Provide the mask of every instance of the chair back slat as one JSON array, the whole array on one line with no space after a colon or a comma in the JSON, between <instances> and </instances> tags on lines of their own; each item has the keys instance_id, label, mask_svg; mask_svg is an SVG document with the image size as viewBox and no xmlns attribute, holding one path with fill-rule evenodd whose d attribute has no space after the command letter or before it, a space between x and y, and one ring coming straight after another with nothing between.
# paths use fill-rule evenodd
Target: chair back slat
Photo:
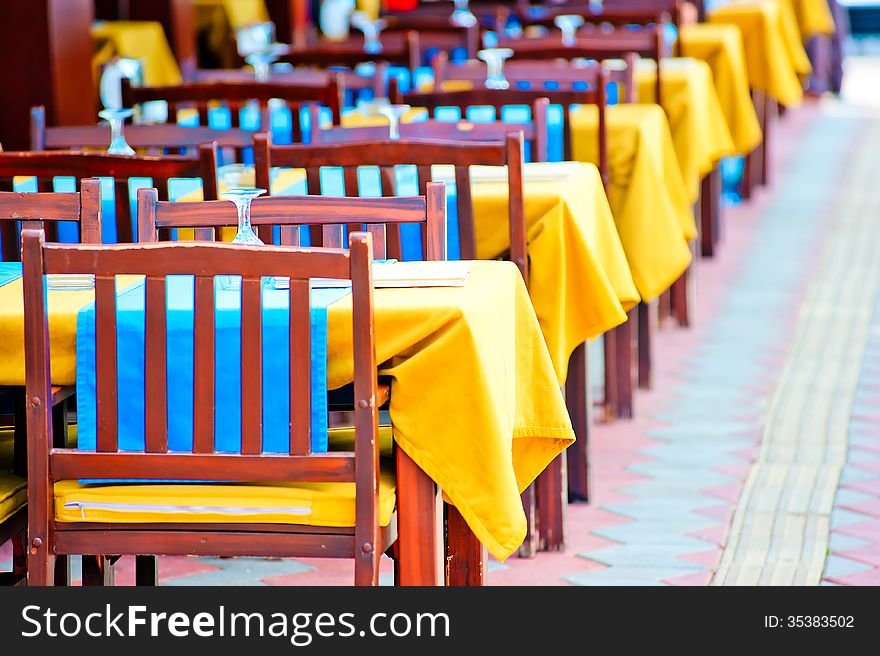
<instances>
[{"instance_id":1,"label":"chair back slat","mask_svg":"<svg viewBox=\"0 0 880 656\"><path fill-rule=\"evenodd\" d=\"M399 224L386 224L385 252L385 258L402 259L402 244ZM394 167L385 166L387 167L380 167L380 178L381 192L383 197L392 197L397 195L397 185L395 171ZM429 231L426 225L426 232L431 232Z\"/></svg>"},{"instance_id":2,"label":"chair back slat","mask_svg":"<svg viewBox=\"0 0 880 656\"><path fill-rule=\"evenodd\" d=\"M457 205L458 227L461 245L460 250L462 259L473 260L477 258L471 184L470 168L466 166L455 166L454 173L456 187Z\"/></svg>"},{"instance_id":3,"label":"chair back slat","mask_svg":"<svg viewBox=\"0 0 880 656\"><path fill-rule=\"evenodd\" d=\"M291 281L289 295L291 317L290 326L290 406L291 420L290 453L294 455L308 455L311 451L310 413L311 409L311 379L310 356L311 351L310 318L310 297L308 281Z\"/></svg>"},{"instance_id":4,"label":"chair back slat","mask_svg":"<svg viewBox=\"0 0 880 656\"><path fill-rule=\"evenodd\" d=\"M262 454L262 278L251 276L243 276L241 283L241 400L242 404L241 415L241 453L251 455Z\"/></svg>"},{"instance_id":5,"label":"chair back slat","mask_svg":"<svg viewBox=\"0 0 880 656\"><path fill-rule=\"evenodd\" d=\"M116 280L113 274L100 273L96 274L95 287L96 394L97 400L97 425L96 450L100 452L116 452L118 442L118 404L116 305Z\"/></svg>"},{"instance_id":6,"label":"chair back slat","mask_svg":"<svg viewBox=\"0 0 880 656\"><path fill-rule=\"evenodd\" d=\"M206 275L197 275L194 284L194 388L193 392L194 412L193 420L194 432L193 453L210 454L214 452L215 416L215 320L214 277Z\"/></svg>"},{"instance_id":7,"label":"chair back slat","mask_svg":"<svg viewBox=\"0 0 880 656\"><path fill-rule=\"evenodd\" d=\"M373 251L376 259L383 260L387 258L386 235L386 226L380 224L366 225L366 232L372 235L373 243L375 246Z\"/></svg>"},{"instance_id":8,"label":"chair back slat","mask_svg":"<svg viewBox=\"0 0 880 656\"><path fill-rule=\"evenodd\" d=\"M167 411L167 373L166 284L165 277L160 275L151 275L146 277L145 288L145 392L151 403L146 407L145 422L145 441L146 451L152 453L163 453L168 451Z\"/></svg>"}]
</instances>

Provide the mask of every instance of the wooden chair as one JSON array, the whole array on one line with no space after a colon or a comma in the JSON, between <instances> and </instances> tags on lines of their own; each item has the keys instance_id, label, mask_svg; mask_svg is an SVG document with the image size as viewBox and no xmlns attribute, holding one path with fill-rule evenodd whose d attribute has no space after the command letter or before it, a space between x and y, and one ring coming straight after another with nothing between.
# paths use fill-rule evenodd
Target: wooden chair
<instances>
[{"instance_id":1,"label":"wooden chair","mask_svg":"<svg viewBox=\"0 0 880 656\"><path fill-rule=\"evenodd\" d=\"M402 123L399 127L401 137L405 139L416 139L421 138L466 141L503 141L511 130L522 130L524 143L529 144L533 161L547 161L547 107L549 103L546 98L540 98L533 103L532 112L532 121L521 124L506 123L499 121L488 123L474 123L464 120L455 122L451 121L430 120L411 123ZM389 131L387 126L337 127L320 129L316 111L311 123L310 143L341 143L355 141L382 140L388 138Z\"/></svg>"},{"instance_id":2,"label":"wooden chair","mask_svg":"<svg viewBox=\"0 0 880 656\"><path fill-rule=\"evenodd\" d=\"M4 261L16 261L20 260L19 225L24 229L43 229L60 221L79 223L81 242L86 243L100 243L101 221L100 181L96 179L84 179L81 183L81 192L69 193L32 193L0 192L0 231L2 235ZM11 472L0 471L0 492L10 495L27 473L25 388L0 387L0 395L9 395L12 402L13 461ZM13 585L24 579L26 572L26 506L23 500L20 505L11 509L0 521L0 546L8 540L13 540L13 572L0 574L0 583ZM62 445L66 435L68 401L75 391L73 386L51 386L51 417L58 445Z\"/></svg>"},{"instance_id":3,"label":"wooden chair","mask_svg":"<svg viewBox=\"0 0 880 656\"><path fill-rule=\"evenodd\" d=\"M392 102L401 102L417 107L427 107L430 116L435 116L437 108L448 107L459 107L463 113L470 106L487 106L494 107L497 114L504 106L521 105L543 108L545 103L562 105L563 115L563 159L571 159L571 148L569 114L571 104L597 104L599 114L598 147L600 159L600 170L607 170L607 145L605 123L605 86L602 80L603 74L600 69L596 67L595 79L596 85L584 90L573 90L523 89L491 90L480 88L458 90L399 93L396 89L392 89ZM539 100L542 104L537 106Z\"/></svg>"},{"instance_id":4,"label":"wooden chair","mask_svg":"<svg viewBox=\"0 0 880 656\"><path fill-rule=\"evenodd\" d=\"M275 98L285 101L292 111L292 133L294 142L302 141L302 129L299 109L305 104L320 103L330 108L334 124L340 124L341 101L339 81L334 77L330 77L319 84L291 84L279 82L229 81L194 82L171 86L134 87L123 81L123 103L127 108L147 102L163 100L167 102L169 120L173 121L177 108L192 107L198 110L201 124L208 125L208 110L214 103L222 103L230 109L232 127L239 127L239 111L253 101L259 103L262 130L269 125L269 101Z\"/></svg>"},{"instance_id":5,"label":"wooden chair","mask_svg":"<svg viewBox=\"0 0 880 656\"><path fill-rule=\"evenodd\" d=\"M576 43L570 46L564 45L560 34L537 38L511 39L502 39L498 45L514 50L513 60L529 60L586 59L601 62L611 59L621 59L626 60L634 55L655 61L657 65L657 73L653 101L662 106L662 92L660 83L663 52L663 32L660 26L647 26L639 30L617 29L610 32L600 31L578 31L576 38ZM508 71L511 63L505 65L505 77L508 77Z\"/></svg>"},{"instance_id":6,"label":"wooden chair","mask_svg":"<svg viewBox=\"0 0 880 656\"><path fill-rule=\"evenodd\" d=\"M281 244L287 246L299 246L299 226L319 226L324 234L336 241L341 241L342 226L356 227L371 234L374 246L373 253L379 259L386 259L388 226L398 226L403 223L422 224L426 235L426 260L446 260L445 213L445 191L443 183L429 182L426 186L426 196L416 198L395 197L387 198L344 198L317 196L265 196L252 200L250 221L256 226L280 226ZM159 241L160 230L183 228L195 228L197 239L210 241L215 238L217 228L237 225L237 213L230 201L208 201L200 203L176 203L159 201L157 189L141 189L138 193L139 242L146 243Z\"/></svg>"},{"instance_id":7,"label":"wooden chair","mask_svg":"<svg viewBox=\"0 0 880 656\"><path fill-rule=\"evenodd\" d=\"M418 32L411 30L379 35L383 48L382 52L373 54L364 52L364 37L355 34L343 41L334 41L324 40L311 43L307 45L294 47L286 54L281 56L279 61L291 63L295 66L305 66L326 68L332 66L344 66L352 69L359 64L369 62L383 62L406 67L411 71L421 65L423 55Z\"/></svg>"},{"instance_id":8,"label":"wooden chair","mask_svg":"<svg viewBox=\"0 0 880 656\"><path fill-rule=\"evenodd\" d=\"M480 46L480 30L478 25L467 27L456 25L450 22L449 17L424 15L410 15L402 13L384 16L387 26L383 29L382 34L389 35L399 32L416 32L420 40L420 46L423 50L436 49L442 52L449 53L458 48L465 49L467 59L475 58Z\"/></svg>"},{"instance_id":9,"label":"wooden chair","mask_svg":"<svg viewBox=\"0 0 880 656\"><path fill-rule=\"evenodd\" d=\"M477 259L469 167L473 165L507 166L510 192L509 210L510 260L517 264L524 278L528 282L528 273L523 196L523 133L510 131L503 142L468 143L426 139L387 140L310 145L273 146L268 135L258 134L254 139L255 180L258 187L269 189L271 167L305 168L309 192L313 194L321 192L320 172L322 167L343 167L346 196L358 195L358 167L380 167L383 196L394 196L396 191L394 167L398 165L413 165L417 167L420 193L425 194L431 175L430 167L435 164L454 165L455 173L461 258L468 260ZM400 233L396 226L389 226L387 257L401 258ZM325 246L338 247L342 232L324 230L322 234L311 233Z\"/></svg>"},{"instance_id":10,"label":"wooden chair","mask_svg":"<svg viewBox=\"0 0 880 656\"><path fill-rule=\"evenodd\" d=\"M16 176L37 176L39 191L51 191L55 176L75 177L79 185L82 178L101 177L114 178L117 242L129 242L133 241L133 225L130 206L129 183L130 178L142 177L151 178L165 200L168 196L168 180L175 178L202 178L205 199L217 198L217 161L216 148L211 144L200 144L198 157L170 155L164 156L130 156L78 151L0 152L0 184L5 184L8 189L12 189L12 178Z\"/></svg>"},{"instance_id":11,"label":"wooden chair","mask_svg":"<svg viewBox=\"0 0 880 656\"><path fill-rule=\"evenodd\" d=\"M252 147L253 132L239 128L217 129L202 126L186 127L171 123L159 124L138 124L125 126L125 140L132 148L150 155L176 154L185 155L198 150L199 145L214 143L225 156L230 150L234 155L223 160L242 161L243 150ZM76 126L46 126L45 109L41 106L31 108L31 150L77 150L106 148L110 141L110 128L108 124Z\"/></svg>"},{"instance_id":12,"label":"wooden chair","mask_svg":"<svg viewBox=\"0 0 880 656\"><path fill-rule=\"evenodd\" d=\"M54 559L66 554L98 554L329 557L354 558L356 585L378 585L379 556L395 541L395 521L380 527L377 389L370 237L360 232L350 236L350 251L307 251L277 247L252 248L226 244L185 243L120 246L68 246L44 244L42 232L27 230L23 236L26 334L29 456L28 473L28 584L49 585ZM353 303L354 386L357 397L354 452L312 453L310 438L310 349L292 349L290 369L291 389L290 454L264 454L261 436L261 275L291 278L290 344L309 344L309 278L318 277L351 279ZM165 523L58 521L54 509L55 486L61 481L108 477L128 479L176 479L254 483L331 481L355 483L355 526L340 528L259 523L196 523L183 516ZM96 274L97 450L55 449L48 409L50 348L43 282L44 274L89 273ZM147 360L145 393L146 443L144 451L119 451L117 436L116 305L115 275L146 274L146 350L158 356ZM193 452L168 452L165 357L166 275L195 275L195 312L194 443ZM214 404L214 275L242 275L242 361L249 363L242 371L242 444L240 453L214 453Z\"/></svg>"}]
</instances>

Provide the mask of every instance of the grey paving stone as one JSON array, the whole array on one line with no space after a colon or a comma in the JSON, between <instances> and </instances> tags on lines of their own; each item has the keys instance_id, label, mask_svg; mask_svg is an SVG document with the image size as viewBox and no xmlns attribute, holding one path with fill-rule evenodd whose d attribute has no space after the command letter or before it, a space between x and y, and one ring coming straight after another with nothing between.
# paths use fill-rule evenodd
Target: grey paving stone
<instances>
[{"instance_id":1,"label":"grey paving stone","mask_svg":"<svg viewBox=\"0 0 880 656\"><path fill-rule=\"evenodd\" d=\"M855 512L839 508L834 508L831 513L830 524L832 529L837 529L871 519L871 517L862 513Z\"/></svg>"},{"instance_id":2,"label":"grey paving stone","mask_svg":"<svg viewBox=\"0 0 880 656\"><path fill-rule=\"evenodd\" d=\"M588 586L620 586L665 585L661 580L668 578L701 571L695 567L689 571L685 569L677 569L638 567L614 567L610 568L577 573L564 578L564 580L575 585Z\"/></svg>"},{"instance_id":3,"label":"grey paving stone","mask_svg":"<svg viewBox=\"0 0 880 656\"><path fill-rule=\"evenodd\" d=\"M836 552L845 551L849 549L861 548L870 544L870 541L832 531L829 537L829 543L828 547L831 551Z\"/></svg>"},{"instance_id":4,"label":"grey paving stone","mask_svg":"<svg viewBox=\"0 0 880 656\"><path fill-rule=\"evenodd\" d=\"M216 585L230 586L265 585L261 579L281 575L299 573L313 570L313 567L292 559L272 560L257 558L238 558L230 559L206 558L202 561L220 568L215 571L186 576L172 579L162 584L172 586L195 586L199 585L212 586Z\"/></svg>"},{"instance_id":5,"label":"grey paving stone","mask_svg":"<svg viewBox=\"0 0 880 656\"><path fill-rule=\"evenodd\" d=\"M845 466L841 472L840 483L843 484L848 484L862 482L878 478L878 473L855 467Z\"/></svg>"},{"instance_id":6,"label":"grey paving stone","mask_svg":"<svg viewBox=\"0 0 880 656\"><path fill-rule=\"evenodd\" d=\"M707 542L691 536L685 535L685 533L712 525L712 520L700 522L673 522L639 521L618 525L593 529L593 534L613 540L622 544L645 545L664 545L680 547L682 553L688 553L707 549Z\"/></svg>"},{"instance_id":7,"label":"grey paving stone","mask_svg":"<svg viewBox=\"0 0 880 656\"><path fill-rule=\"evenodd\" d=\"M874 500L874 496L855 490L847 488L839 488L837 491L834 502L835 506L839 506L856 504Z\"/></svg>"}]
</instances>

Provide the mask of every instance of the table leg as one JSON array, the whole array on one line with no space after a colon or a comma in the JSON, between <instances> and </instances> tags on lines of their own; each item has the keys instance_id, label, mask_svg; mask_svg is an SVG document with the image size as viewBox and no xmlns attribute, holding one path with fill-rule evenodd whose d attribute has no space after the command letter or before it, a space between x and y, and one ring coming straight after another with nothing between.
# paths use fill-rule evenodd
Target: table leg
<instances>
[{"instance_id":1,"label":"table leg","mask_svg":"<svg viewBox=\"0 0 880 656\"><path fill-rule=\"evenodd\" d=\"M576 442L566 451L568 479L568 493L569 501L581 501L585 502L589 500L589 436L592 423L592 410L591 391L589 381L589 346L585 343L576 348L570 359L565 389L566 403L576 437Z\"/></svg>"},{"instance_id":2,"label":"table leg","mask_svg":"<svg viewBox=\"0 0 880 656\"><path fill-rule=\"evenodd\" d=\"M82 555L82 586L114 586L114 568L111 558L99 555Z\"/></svg>"},{"instance_id":3,"label":"table leg","mask_svg":"<svg viewBox=\"0 0 880 656\"><path fill-rule=\"evenodd\" d=\"M634 417L633 403L634 399L633 350L634 337L632 326L633 313L629 313L627 321L614 329L616 336L616 352L615 365L617 369L616 377L617 383L617 412L616 417L626 419Z\"/></svg>"},{"instance_id":4,"label":"table leg","mask_svg":"<svg viewBox=\"0 0 880 656\"><path fill-rule=\"evenodd\" d=\"M635 311L637 316L638 334L637 341L638 357L638 385L640 389L650 389L652 385L652 337L654 330L654 302L648 303L640 302Z\"/></svg>"},{"instance_id":5,"label":"table leg","mask_svg":"<svg viewBox=\"0 0 880 656\"><path fill-rule=\"evenodd\" d=\"M135 586L146 586L153 587L158 585L158 557L153 555L137 555L135 558Z\"/></svg>"},{"instance_id":6,"label":"table leg","mask_svg":"<svg viewBox=\"0 0 880 656\"><path fill-rule=\"evenodd\" d=\"M526 536L518 551L518 556L522 558L529 558L534 557L539 548L539 542L537 526L537 512L538 514L536 485L534 483L521 493L521 498L523 509L527 522L527 529Z\"/></svg>"},{"instance_id":7,"label":"table leg","mask_svg":"<svg viewBox=\"0 0 880 656\"><path fill-rule=\"evenodd\" d=\"M618 334L614 328L603 333L603 350L604 388L603 393L604 421L609 422L618 416L618 397L619 387L617 379L618 371L616 361L618 349L617 344Z\"/></svg>"},{"instance_id":8,"label":"table leg","mask_svg":"<svg viewBox=\"0 0 880 656\"><path fill-rule=\"evenodd\" d=\"M400 448L396 448L399 559L398 560L399 577L397 584L405 586L431 586L442 585L442 517L439 494L436 484Z\"/></svg>"},{"instance_id":9,"label":"table leg","mask_svg":"<svg viewBox=\"0 0 880 656\"><path fill-rule=\"evenodd\" d=\"M772 130L771 125L777 117L778 105L774 99L764 94L762 112L762 118L763 138L761 146L762 151L761 160L761 173L760 182L762 186L769 186L771 181L770 164L771 147L772 143L771 134Z\"/></svg>"},{"instance_id":10,"label":"table leg","mask_svg":"<svg viewBox=\"0 0 880 656\"><path fill-rule=\"evenodd\" d=\"M446 520L446 534L447 538L446 547L446 586L485 586L486 565L487 557L485 548L477 539L455 506L447 505Z\"/></svg>"},{"instance_id":11,"label":"table leg","mask_svg":"<svg viewBox=\"0 0 880 656\"><path fill-rule=\"evenodd\" d=\"M719 240L721 221L721 177L718 167L716 167L702 179L700 193L700 252L703 257L713 257L715 253L715 248Z\"/></svg>"},{"instance_id":12,"label":"table leg","mask_svg":"<svg viewBox=\"0 0 880 656\"><path fill-rule=\"evenodd\" d=\"M538 477L536 482L537 494L537 507L539 542L539 549L546 551L560 551L565 549L565 511L567 503L567 491L564 482L567 478L564 455L561 454L554 459Z\"/></svg>"}]
</instances>

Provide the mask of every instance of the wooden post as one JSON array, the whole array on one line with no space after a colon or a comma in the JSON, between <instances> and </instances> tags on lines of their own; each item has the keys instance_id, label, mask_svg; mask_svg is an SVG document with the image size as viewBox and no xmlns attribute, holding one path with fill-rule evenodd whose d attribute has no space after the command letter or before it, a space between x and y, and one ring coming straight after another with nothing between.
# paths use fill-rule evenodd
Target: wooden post
<instances>
[{"instance_id":1,"label":"wooden post","mask_svg":"<svg viewBox=\"0 0 880 656\"><path fill-rule=\"evenodd\" d=\"M311 30L311 16L309 0L264 0L270 17L276 26L276 37L278 41L302 46L306 44Z\"/></svg>"},{"instance_id":2,"label":"wooden post","mask_svg":"<svg viewBox=\"0 0 880 656\"><path fill-rule=\"evenodd\" d=\"M93 19L92 0L6 0L3 4L3 19L0 23L0 84L4 90L0 111L0 142L5 150L28 150L29 143L30 107L44 104L49 125L94 123L97 119L97 91L92 72L92 45L90 30Z\"/></svg>"},{"instance_id":3,"label":"wooden post","mask_svg":"<svg viewBox=\"0 0 880 656\"><path fill-rule=\"evenodd\" d=\"M138 21L157 21L162 24L167 39L178 62L181 73L184 79L191 79L197 68L197 53L194 18L191 0L152 0L148 2L129 2L127 19Z\"/></svg>"}]
</instances>

